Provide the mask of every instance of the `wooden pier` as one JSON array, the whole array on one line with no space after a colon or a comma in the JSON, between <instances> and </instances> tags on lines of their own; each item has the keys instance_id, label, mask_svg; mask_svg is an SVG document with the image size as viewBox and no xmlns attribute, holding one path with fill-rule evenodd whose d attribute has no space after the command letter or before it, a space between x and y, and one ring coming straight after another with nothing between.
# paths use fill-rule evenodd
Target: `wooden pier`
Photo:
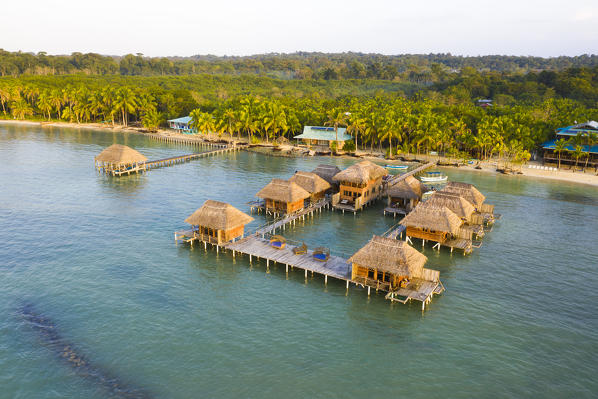
<instances>
[{"instance_id":1,"label":"wooden pier","mask_svg":"<svg viewBox=\"0 0 598 399\"><path fill-rule=\"evenodd\" d=\"M167 158L152 161L148 161L144 164L146 169L152 169L162 167L171 166L176 164L185 163L189 161L201 158L207 157L214 156L225 153L239 151L242 147L235 146L231 146L209 151L198 153L189 154Z\"/></svg>"},{"instance_id":2,"label":"wooden pier","mask_svg":"<svg viewBox=\"0 0 598 399\"><path fill-rule=\"evenodd\" d=\"M436 165L432 162L429 162L416 168L408 172L398 175L396 175L386 181L386 187L389 187L399 182L409 176L413 176L422 172Z\"/></svg>"},{"instance_id":3,"label":"wooden pier","mask_svg":"<svg viewBox=\"0 0 598 399\"><path fill-rule=\"evenodd\" d=\"M157 141L168 143L184 145L199 146L209 146L221 148L227 147L230 145L227 143L217 143L206 141L203 137L194 135L189 135L188 137L174 136L168 136L160 134L152 133L146 133L145 136Z\"/></svg>"}]
</instances>

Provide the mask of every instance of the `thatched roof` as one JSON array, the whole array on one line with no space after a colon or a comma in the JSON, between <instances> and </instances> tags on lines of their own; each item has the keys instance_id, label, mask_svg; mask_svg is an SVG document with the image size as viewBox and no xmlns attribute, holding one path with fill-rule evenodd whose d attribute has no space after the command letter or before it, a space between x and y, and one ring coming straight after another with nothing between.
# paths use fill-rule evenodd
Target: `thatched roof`
<instances>
[{"instance_id":1,"label":"thatched roof","mask_svg":"<svg viewBox=\"0 0 598 399\"><path fill-rule=\"evenodd\" d=\"M311 172L316 174L325 180L330 184L334 184L333 178L335 175L341 171L338 167L332 165L320 164Z\"/></svg>"},{"instance_id":2,"label":"thatched roof","mask_svg":"<svg viewBox=\"0 0 598 399\"><path fill-rule=\"evenodd\" d=\"M422 195L425 191L423 184L417 179L412 176L408 176L396 184L390 187L387 191L388 195L394 198L421 199Z\"/></svg>"},{"instance_id":3,"label":"thatched roof","mask_svg":"<svg viewBox=\"0 0 598 399\"><path fill-rule=\"evenodd\" d=\"M267 199L288 203L293 203L310 197L310 194L296 183L281 179L273 179L272 181L256 194L257 197Z\"/></svg>"},{"instance_id":4,"label":"thatched roof","mask_svg":"<svg viewBox=\"0 0 598 399\"><path fill-rule=\"evenodd\" d=\"M444 189L441 191L455 193L460 195L473 204L476 208L480 209L485 200L485 196L473 185L468 183L456 182L448 182Z\"/></svg>"},{"instance_id":5,"label":"thatched roof","mask_svg":"<svg viewBox=\"0 0 598 399\"><path fill-rule=\"evenodd\" d=\"M456 234L463 223L460 217L446 207L434 207L428 204L423 203L419 203L400 223L408 227L412 227L422 229L428 229L441 232Z\"/></svg>"},{"instance_id":6,"label":"thatched roof","mask_svg":"<svg viewBox=\"0 0 598 399\"><path fill-rule=\"evenodd\" d=\"M148 160L146 157L137 151L127 146L119 144L113 144L105 149L98 155L93 159L100 162L115 164L123 164L142 163Z\"/></svg>"},{"instance_id":7,"label":"thatched roof","mask_svg":"<svg viewBox=\"0 0 598 399\"><path fill-rule=\"evenodd\" d=\"M186 223L197 226L202 226L218 230L229 230L249 223L254 220L254 219L231 205L226 203L212 200L207 200L204 204L185 220Z\"/></svg>"},{"instance_id":8,"label":"thatched roof","mask_svg":"<svg viewBox=\"0 0 598 399\"><path fill-rule=\"evenodd\" d=\"M425 256L404 241L378 236L374 235L372 239L362 248L349 258L349 262L355 263L361 266L367 267L394 274L412 277L417 277L421 276L423 267L427 260Z\"/></svg>"},{"instance_id":9,"label":"thatched roof","mask_svg":"<svg viewBox=\"0 0 598 399\"><path fill-rule=\"evenodd\" d=\"M441 207L445 207L449 209L461 218L469 221L475 210L474 206L464 198L458 194L447 192L435 192L432 196L425 201L424 206Z\"/></svg>"},{"instance_id":10,"label":"thatched roof","mask_svg":"<svg viewBox=\"0 0 598 399\"><path fill-rule=\"evenodd\" d=\"M297 171L295 175L290 178L289 181L295 183L311 194L318 193L328 190L331 186L328 182L316 174L309 172Z\"/></svg>"},{"instance_id":11,"label":"thatched roof","mask_svg":"<svg viewBox=\"0 0 598 399\"><path fill-rule=\"evenodd\" d=\"M371 180L379 178L388 174L388 170L369 161L362 161L351 166L336 174L332 179L336 182L345 182L359 184L366 184Z\"/></svg>"}]
</instances>

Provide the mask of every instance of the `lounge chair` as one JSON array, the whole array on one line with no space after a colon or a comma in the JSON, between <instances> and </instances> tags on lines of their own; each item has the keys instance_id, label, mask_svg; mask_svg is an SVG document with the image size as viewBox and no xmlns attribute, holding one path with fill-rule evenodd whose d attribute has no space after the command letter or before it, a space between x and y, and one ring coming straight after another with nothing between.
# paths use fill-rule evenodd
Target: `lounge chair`
<instances>
[{"instance_id":1,"label":"lounge chair","mask_svg":"<svg viewBox=\"0 0 598 399\"><path fill-rule=\"evenodd\" d=\"M273 235L269 242L272 247L276 249L281 249L285 248L286 244L286 239L283 237L279 235Z\"/></svg>"},{"instance_id":2,"label":"lounge chair","mask_svg":"<svg viewBox=\"0 0 598 399\"><path fill-rule=\"evenodd\" d=\"M329 259L330 255L330 252L328 248L322 247L317 247L319 248L315 248L312 255L314 259L318 261L325 262Z\"/></svg>"},{"instance_id":3,"label":"lounge chair","mask_svg":"<svg viewBox=\"0 0 598 399\"><path fill-rule=\"evenodd\" d=\"M305 243L304 243L300 246L296 247L292 250L295 255L299 255L306 254L307 252L307 247Z\"/></svg>"}]
</instances>

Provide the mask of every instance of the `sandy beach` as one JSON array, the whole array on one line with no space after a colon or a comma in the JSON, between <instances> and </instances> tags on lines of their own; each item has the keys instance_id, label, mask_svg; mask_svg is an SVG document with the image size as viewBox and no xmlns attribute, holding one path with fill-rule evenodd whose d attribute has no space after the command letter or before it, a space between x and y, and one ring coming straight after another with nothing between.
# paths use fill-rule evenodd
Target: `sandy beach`
<instances>
[{"instance_id":1,"label":"sandy beach","mask_svg":"<svg viewBox=\"0 0 598 399\"><path fill-rule=\"evenodd\" d=\"M541 162L531 162L521 168L521 173L510 175L517 177L549 179L589 185L598 186L598 176L593 172L580 173L561 168L561 170L546 170L533 168L532 166L542 166ZM149 133L144 129L130 126L126 127L119 125L112 126L112 125L97 123L89 123L81 124L65 122L45 122L22 120L0 120L0 124L27 125L34 125L44 127L55 127L78 128L92 129L104 131L114 131L141 134ZM490 173L497 174L496 167L496 160L478 163L481 169L476 169L474 165L466 165L457 167L453 166L442 166L441 168L468 170L481 173ZM173 137L190 137L187 135L179 134L168 129L161 129L152 133ZM209 136L205 138L209 141L238 141L240 140L223 135L221 136ZM374 156L358 150L358 157L380 161L381 154ZM440 157L428 157L430 161L439 161L446 162L447 160ZM393 160L387 160L388 163L404 164L405 162ZM283 146L290 151L298 148L291 145ZM355 158L354 156L344 155L339 155L344 157ZM425 160L425 156L419 156ZM241 142L247 142L242 139Z\"/></svg>"}]
</instances>

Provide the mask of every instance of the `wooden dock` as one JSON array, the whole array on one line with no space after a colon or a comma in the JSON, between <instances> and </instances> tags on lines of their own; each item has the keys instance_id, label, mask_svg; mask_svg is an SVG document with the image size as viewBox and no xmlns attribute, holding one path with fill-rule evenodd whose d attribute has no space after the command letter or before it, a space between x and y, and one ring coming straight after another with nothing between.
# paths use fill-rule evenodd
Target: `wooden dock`
<instances>
[{"instance_id":1,"label":"wooden dock","mask_svg":"<svg viewBox=\"0 0 598 399\"><path fill-rule=\"evenodd\" d=\"M220 148L228 147L230 145L227 143L216 143L209 141L207 141L202 137L198 135L188 135L188 137L176 136L167 136L162 134L150 133L146 133L145 136L157 141L168 143L183 145L200 146L210 146Z\"/></svg>"},{"instance_id":2,"label":"wooden dock","mask_svg":"<svg viewBox=\"0 0 598 399\"><path fill-rule=\"evenodd\" d=\"M145 169L152 169L162 167L171 166L176 164L185 163L197 159L207 157L214 156L225 153L239 151L242 147L233 146L229 147L220 148L215 150L198 153L189 154L166 158L157 160L149 161L145 162Z\"/></svg>"}]
</instances>

